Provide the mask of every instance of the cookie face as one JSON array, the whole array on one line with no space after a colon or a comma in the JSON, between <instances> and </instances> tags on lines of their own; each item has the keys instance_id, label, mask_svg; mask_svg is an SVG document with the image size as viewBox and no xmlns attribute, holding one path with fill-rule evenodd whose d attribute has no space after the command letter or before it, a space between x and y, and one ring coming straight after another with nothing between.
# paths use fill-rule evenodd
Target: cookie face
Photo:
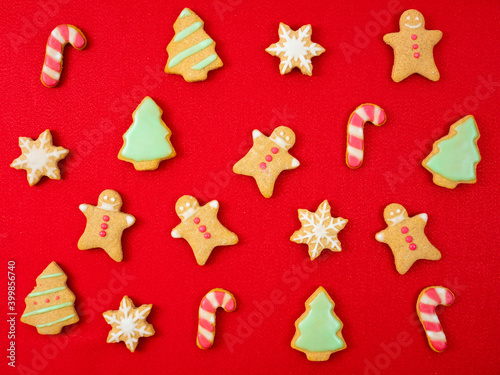
<instances>
[{"instance_id":1,"label":"cookie face","mask_svg":"<svg viewBox=\"0 0 500 375\"><path fill-rule=\"evenodd\" d=\"M295 322L296 331L291 343L292 348L305 353L309 361L324 361L328 360L331 354L344 349L347 347L342 335L343 324L334 311L335 304L324 288L320 286L305 302L306 310Z\"/></svg>"},{"instance_id":2,"label":"cookie face","mask_svg":"<svg viewBox=\"0 0 500 375\"><path fill-rule=\"evenodd\" d=\"M331 216L331 207L326 199L319 206L316 212L311 212L305 209L299 209L298 212L299 219L302 225L301 229L295 232L290 239L293 242L301 244L304 243L308 245L310 258L313 260L325 249L337 252L341 252L341 244L336 235L344 228L348 221L347 219L340 218L335 218Z\"/></svg>"},{"instance_id":3,"label":"cookie face","mask_svg":"<svg viewBox=\"0 0 500 375\"><path fill-rule=\"evenodd\" d=\"M150 97L146 97L139 105L132 115L134 121L130 127L123 136L124 143L118 155L118 159L133 163L136 170L154 170L158 168L160 161L175 157L176 153L170 141L171 131L162 120L162 110Z\"/></svg>"},{"instance_id":4,"label":"cookie face","mask_svg":"<svg viewBox=\"0 0 500 375\"><path fill-rule=\"evenodd\" d=\"M476 168L481 159L477 143L480 136L476 121L472 115L468 115L451 125L450 130L448 135L438 140L434 143L432 152L423 160L422 164L433 176L433 181L436 185L452 189L461 183L466 183L471 184L476 183Z\"/></svg>"},{"instance_id":5,"label":"cookie face","mask_svg":"<svg viewBox=\"0 0 500 375\"><path fill-rule=\"evenodd\" d=\"M411 9L404 12L401 17L399 22L400 30L398 33L391 33L384 36L384 42L389 45L394 49L394 64L392 72L392 78L395 82L399 82L412 74L417 73L433 81L438 81L440 77L433 55L433 48L439 42L442 37L442 32L438 30L429 30L425 29L425 20L423 16L419 11Z\"/></svg>"},{"instance_id":6,"label":"cookie face","mask_svg":"<svg viewBox=\"0 0 500 375\"><path fill-rule=\"evenodd\" d=\"M27 178L30 186L36 185L43 176L58 180L61 178L60 171L58 167L58 162L66 157L69 151L62 147L54 146L51 133L48 129L41 133L36 141L27 137L19 137L19 145L22 151L21 156L14 160L10 166L16 169L22 169L27 171Z\"/></svg>"},{"instance_id":7,"label":"cookie face","mask_svg":"<svg viewBox=\"0 0 500 375\"><path fill-rule=\"evenodd\" d=\"M175 238L183 238L188 242L192 249L199 265L204 265L215 247L220 246L228 246L238 243L238 238L236 234L230 231L220 223L217 217L219 206L218 201L214 200L203 206L200 206L196 198L186 195L178 199L176 206L176 212L182 222L172 230L171 235Z\"/></svg>"},{"instance_id":8,"label":"cookie face","mask_svg":"<svg viewBox=\"0 0 500 375\"><path fill-rule=\"evenodd\" d=\"M121 240L123 231L135 223L135 217L126 213L120 212L122 204L122 199L119 193L108 188L99 195L98 205L94 206L89 204L82 204L78 207L83 213L88 221L84 232L78 242L78 248L81 250L100 248L104 249L109 256L114 260L118 262L123 261L123 256Z\"/></svg>"},{"instance_id":9,"label":"cookie face","mask_svg":"<svg viewBox=\"0 0 500 375\"><path fill-rule=\"evenodd\" d=\"M215 51L215 43L204 30L204 23L192 10L185 8L177 19L174 24L175 35L167 47L168 59L165 69L166 73L182 75L187 82L192 82L207 80L207 73L211 70L218 69L224 65Z\"/></svg>"},{"instance_id":10,"label":"cookie face","mask_svg":"<svg viewBox=\"0 0 500 375\"><path fill-rule=\"evenodd\" d=\"M280 58L280 73L283 75L288 73L294 68L299 68L303 74L311 76L313 68L311 58L322 54L326 50L321 46L311 41L312 30L310 25L305 25L295 31L291 29L288 25L280 22L278 33L280 38L278 42L270 46L265 50L270 54Z\"/></svg>"},{"instance_id":11,"label":"cookie face","mask_svg":"<svg viewBox=\"0 0 500 375\"><path fill-rule=\"evenodd\" d=\"M424 231L428 218L427 214L420 214L410 218L405 208L399 204L394 203L387 206L384 211L384 219L388 226L386 229L376 234L377 241L388 244L394 254L396 269L401 274L405 274L414 263L416 261L420 259L433 260L439 260L442 254L430 243L425 234Z\"/></svg>"},{"instance_id":12,"label":"cookie face","mask_svg":"<svg viewBox=\"0 0 500 375\"><path fill-rule=\"evenodd\" d=\"M25 298L26 308L21 318L21 322L37 327L38 334L51 335L60 333L63 327L69 325L79 322L79 317L74 307L75 296L71 290L66 286L67 277L60 267L53 261L36 279L36 286L30 294Z\"/></svg>"},{"instance_id":13,"label":"cookie face","mask_svg":"<svg viewBox=\"0 0 500 375\"><path fill-rule=\"evenodd\" d=\"M150 315L153 304L143 305L137 308L129 297L124 296L120 304L119 310L113 310L107 311L102 314L107 323L111 325L112 328L107 337L107 343L116 343L121 341L125 342L127 348L132 352L134 352L138 344L139 338L144 337L148 337L154 335L155 331L152 325L145 320Z\"/></svg>"},{"instance_id":14,"label":"cookie face","mask_svg":"<svg viewBox=\"0 0 500 375\"><path fill-rule=\"evenodd\" d=\"M299 161L290 155L287 151L295 144L295 134L289 127L281 126L275 129L270 137L265 136L258 130L254 130L252 134L253 138L253 146L247 154L233 166L233 170L235 173L253 177L256 181L259 189L264 197L269 198L272 196L275 182L280 173L285 170L295 169L300 165Z\"/></svg>"}]
</instances>

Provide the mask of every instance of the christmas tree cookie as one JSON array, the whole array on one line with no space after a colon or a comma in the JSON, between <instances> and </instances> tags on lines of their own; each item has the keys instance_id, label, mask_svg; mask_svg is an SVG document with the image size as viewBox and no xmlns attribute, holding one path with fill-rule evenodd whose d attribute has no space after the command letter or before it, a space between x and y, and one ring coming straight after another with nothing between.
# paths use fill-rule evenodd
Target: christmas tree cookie
<instances>
[{"instance_id":1,"label":"christmas tree cookie","mask_svg":"<svg viewBox=\"0 0 500 375\"><path fill-rule=\"evenodd\" d=\"M292 348L303 352L307 355L307 359L311 361L324 361L328 360L331 354L344 349L347 347L342 335L343 324L334 311L335 304L324 288L320 286L309 298L305 303L306 311L299 317L295 323L296 331L291 343Z\"/></svg>"},{"instance_id":2,"label":"christmas tree cookie","mask_svg":"<svg viewBox=\"0 0 500 375\"><path fill-rule=\"evenodd\" d=\"M208 71L222 67L223 63L215 51L215 43L204 30L204 23L194 12L185 7L174 24L175 35L167 47L168 59L165 69L166 73L182 75L187 82L193 82L206 80Z\"/></svg>"},{"instance_id":3,"label":"christmas tree cookie","mask_svg":"<svg viewBox=\"0 0 500 375\"><path fill-rule=\"evenodd\" d=\"M478 128L473 115L468 115L451 125L449 134L434 143L432 152L423 160L422 164L433 176L433 181L436 185L452 189L456 187L459 183L476 183L476 168L481 158L477 145L477 141L480 136Z\"/></svg>"},{"instance_id":4,"label":"christmas tree cookie","mask_svg":"<svg viewBox=\"0 0 500 375\"><path fill-rule=\"evenodd\" d=\"M75 296L66 284L67 276L54 261L36 278L36 286L30 294L25 298L26 308L21 318L21 322L31 325L36 327L39 334L51 335L60 333L63 327L69 325L73 324L79 321L79 317L74 307Z\"/></svg>"},{"instance_id":5,"label":"christmas tree cookie","mask_svg":"<svg viewBox=\"0 0 500 375\"><path fill-rule=\"evenodd\" d=\"M134 121L123 137L124 143L118 155L118 159L133 163L136 170L154 170L158 168L160 161L175 157L176 153L170 141L171 131L161 119L163 111L150 97L145 97L133 113L132 116Z\"/></svg>"}]
</instances>

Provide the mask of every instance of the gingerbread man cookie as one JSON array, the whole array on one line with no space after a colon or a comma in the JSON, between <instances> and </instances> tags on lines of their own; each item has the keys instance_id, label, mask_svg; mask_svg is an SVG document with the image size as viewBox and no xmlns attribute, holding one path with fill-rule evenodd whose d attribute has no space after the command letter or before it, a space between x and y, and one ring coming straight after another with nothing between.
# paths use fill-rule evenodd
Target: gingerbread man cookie
<instances>
[{"instance_id":1,"label":"gingerbread man cookie","mask_svg":"<svg viewBox=\"0 0 500 375\"><path fill-rule=\"evenodd\" d=\"M122 204L122 199L119 193L109 189L102 192L99 197L97 207L89 204L82 204L78 207L84 214L87 220L87 224L84 232L78 242L78 248L81 250L100 248L104 249L109 256L117 262L121 262L123 258L121 239L123 231L135 223L135 217L120 211Z\"/></svg>"},{"instance_id":2,"label":"gingerbread man cookie","mask_svg":"<svg viewBox=\"0 0 500 375\"><path fill-rule=\"evenodd\" d=\"M394 255L396 268L400 274L405 274L414 263L416 261L420 259L434 260L438 260L442 257L440 251L432 245L427 238L424 231L428 218L427 214L423 213L410 218L405 208L399 204L394 203L387 206L384 211L384 218L388 226L386 229L376 234L377 241L385 243L389 245Z\"/></svg>"},{"instance_id":3,"label":"gingerbread man cookie","mask_svg":"<svg viewBox=\"0 0 500 375\"><path fill-rule=\"evenodd\" d=\"M252 131L253 141L253 146L245 156L234 165L233 170L235 173L253 177L256 181L259 189L263 196L267 198L272 196L275 182L280 173L285 170L295 169L300 165L299 161L287 152L295 144L295 134L289 127L281 126L275 129L269 138L257 130Z\"/></svg>"},{"instance_id":4,"label":"gingerbread man cookie","mask_svg":"<svg viewBox=\"0 0 500 375\"><path fill-rule=\"evenodd\" d=\"M217 217L219 206L218 200L214 200L205 205L200 207L197 199L192 196L185 195L178 199L175 209L177 214L182 222L172 230L171 235L175 238L183 238L188 242L192 249L199 265L204 265L215 247L233 245L239 242L236 234L230 231L221 224Z\"/></svg>"},{"instance_id":5,"label":"gingerbread man cookie","mask_svg":"<svg viewBox=\"0 0 500 375\"><path fill-rule=\"evenodd\" d=\"M442 37L442 32L438 30L429 30L425 29L425 21L423 15L417 10L411 9L404 12L401 17L399 22L400 26L400 32L387 34L383 38L384 42L389 45L394 49L394 64L392 72L392 78L395 82L399 82L411 75L417 73L433 81L439 81L440 75L433 58L433 48L439 42Z\"/></svg>"}]
</instances>

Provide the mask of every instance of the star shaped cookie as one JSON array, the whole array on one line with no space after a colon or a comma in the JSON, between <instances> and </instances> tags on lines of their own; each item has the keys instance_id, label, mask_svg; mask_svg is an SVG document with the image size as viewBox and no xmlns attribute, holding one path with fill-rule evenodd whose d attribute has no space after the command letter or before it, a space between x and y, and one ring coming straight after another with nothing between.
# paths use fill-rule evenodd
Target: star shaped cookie
<instances>
[{"instance_id":1,"label":"star shaped cookie","mask_svg":"<svg viewBox=\"0 0 500 375\"><path fill-rule=\"evenodd\" d=\"M16 169L22 169L27 171L27 178L30 186L36 185L43 176L58 180L61 178L58 166L58 162L66 157L69 151L62 147L53 146L52 136L48 129L41 133L36 141L27 137L19 137L19 145L22 151L21 156L14 160L10 166Z\"/></svg>"},{"instance_id":2,"label":"star shaped cookie","mask_svg":"<svg viewBox=\"0 0 500 375\"><path fill-rule=\"evenodd\" d=\"M300 69L302 73L311 76L313 67L310 59L321 54L326 50L321 46L311 41L312 30L310 25L305 25L295 31L291 29L287 24L280 23L278 32L280 40L266 49L269 54L280 58L280 71L281 75L289 73L292 69L296 67Z\"/></svg>"},{"instance_id":3,"label":"star shaped cookie","mask_svg":"<svg viewBox=\"0 0 500 375\"><path fill-rule=\"evenodd\" d=\"M316 212L311 212L305 209L299 209L298 214L302 227L290 237L291 241L299 244L304 243L308 245L310 258L313 260L325 249L338 252L341 251L341 244L336 235L347 225L348 220L340 217L336 218L332 217L331 212L331 208L327 200L324 200L319 206Z\"/></svg>"},{"instance_id":4,"label":"star shaped cookie","mask_svg":"<svg viewBox=\"0 0 500 375\"><path fill-rule=\"evenodd\" d=\"M108 343L115 343L121 341L125 342L128 349L132 352L134 352L138 344L138 339L141 337L146 337L154 335L155 331L152 325L147 322L146 319L150 313L153 305L152 304L142 305L137 308L129 297L124 296L120 304L119 310L112 310L104 312L103 316L108 324L112 325L112 328L108 335L107 340Z\"/></svg>"}]
</instances>

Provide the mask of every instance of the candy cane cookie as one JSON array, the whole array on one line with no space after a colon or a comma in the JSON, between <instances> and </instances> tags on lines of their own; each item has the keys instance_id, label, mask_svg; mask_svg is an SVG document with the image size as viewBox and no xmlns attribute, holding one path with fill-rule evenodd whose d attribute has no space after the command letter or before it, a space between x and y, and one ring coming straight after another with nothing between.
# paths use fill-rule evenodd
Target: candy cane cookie
<instances>
[{"instance_id":1,"label":"candy cane cookie","mask_svg":"<svg viewBox=\"0 0 500 375\"><path fill-rule=\"evenodd\" d=\"M438 317L435 311L437 305L449 306L454 302L455 298L454 294L447 288L439 286L432 286L423 289L418 298L416 308L418 316L425 330L430 347L437 352L441 352L446 349L447 341Z\"/></svg>"},{"instance_id":2,"label":"candy cane cookie","mask_svg":"<svg viewBox=\"0 0 500 375\"><path fill-rule=\"evenodd\" d=\"M199 319L197 339L197 346L202 349L208 349L213 345L215 334L215 312L218 307L222 307L225 311L230 312L236 308L236 301L233 295L229 291L219 288L214 288L205 295L200 303L199 314Z\"/></svg>"},{"instance_id":3,"label":"candy cane cookie","mask_svg":"<svg viewBox=\"0 0 500 375\"><path fill-rule=\"evenodd\" d=\"M348 167L354 169L358 168L362 165L364 153L364 132L363 130L365 122L370 122L377 126L383 125L386 121L385 111L380 106L373 104L367 103L359 106L356 109L351 115L348 122L347 133L346 163Z\"/></svg>"},{"instance_id":4,"label":"candy cane cookie","mask_svg":"<svg viewBox=\"0 0 500 375\"><path fill-rule=\"evenodd\" d=\"M66 44L69 43L76 49L81 50L86 47L87 41L83 33L79 29L72 25L66 24L62 24L53 29L47 41L45 58L41 75L41 83L47 87L54 87L58 84L62 70L63 61L63 50Z\"/></svg>"}]
</instances>

